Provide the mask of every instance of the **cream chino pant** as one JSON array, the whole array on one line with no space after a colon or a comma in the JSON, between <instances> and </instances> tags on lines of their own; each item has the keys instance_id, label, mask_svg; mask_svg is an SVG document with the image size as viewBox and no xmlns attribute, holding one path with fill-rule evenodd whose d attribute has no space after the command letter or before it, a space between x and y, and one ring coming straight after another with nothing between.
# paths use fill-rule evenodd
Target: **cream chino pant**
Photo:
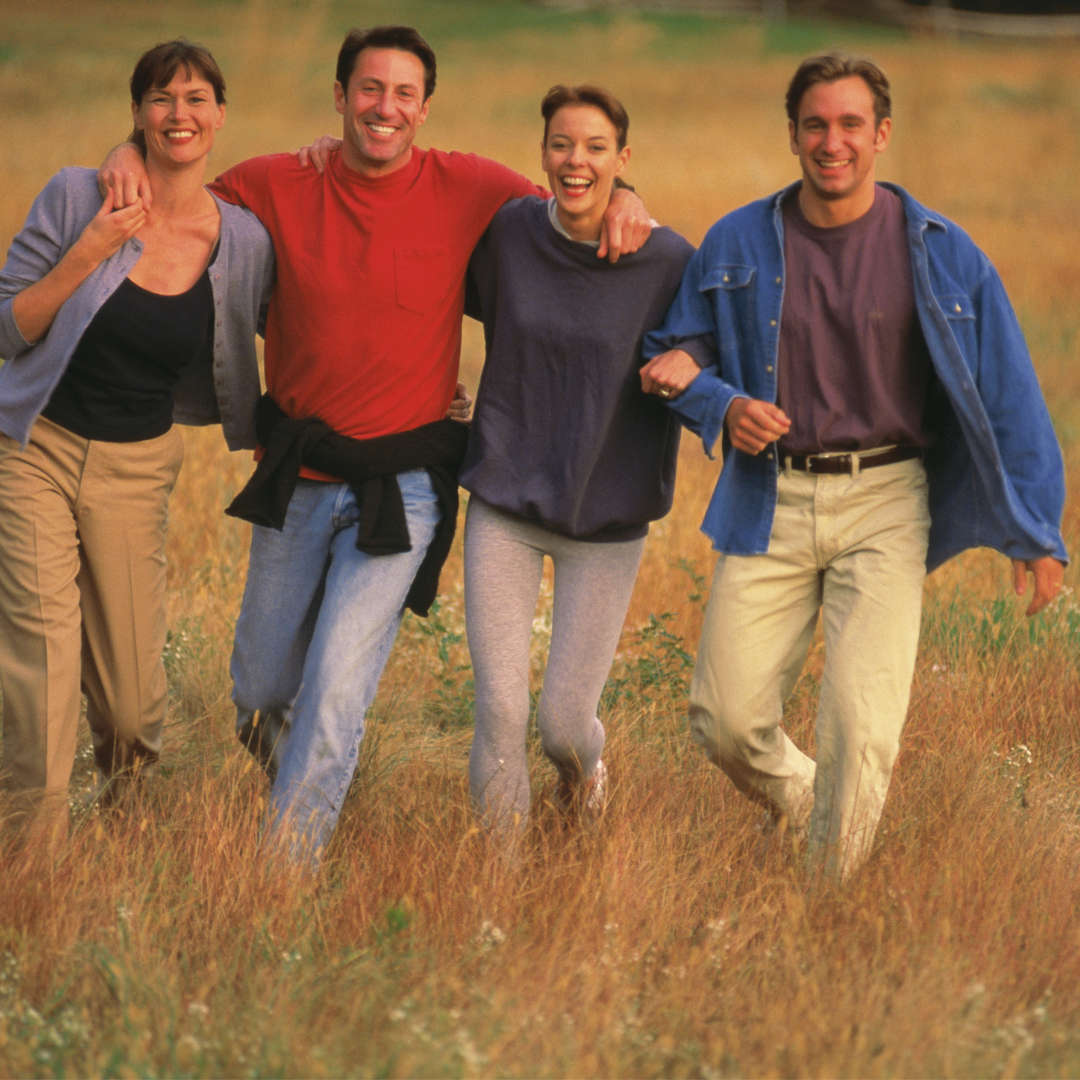
<instances>
[{"instance_id":1,"label":"cream chino pant","mask_svg":"<svg viewBox=\"0 0 1080 1080\"><path fill-rule=\"evenodd\" d=\"M690 715L692 735L742 792L799 826L809 818L808 867L843 878L868 856L887 792L907 711L918 640L929 523L926 477L922 461L915 459L846 474L779 473L777 507L767 554L751 556L721 555L717 564L691 689ZM800 751L781 729L782 707L798 680L821 610L826 659L816 722L817 763Z\"/></svg>"},{"instance_id":2,"label":"cream chino pant","mask_svg":"<svg viewBox=\"0 0 1080 1080\"><path fill-rule=\"evenodd\" d=\"M183 460L183 439L175 427L161 437L133 443L114 443L84 439L41 417L24 452L12 438L0 435L0 680L3 692L3 750L0 780L15 800L15 822L29 820L32 828L66 827L67 789L76 750L81 690L85 690L96 763L104 777L157 759L166 704L166 678L164 672L167 504Z\"/></svg>"}]
</instances>

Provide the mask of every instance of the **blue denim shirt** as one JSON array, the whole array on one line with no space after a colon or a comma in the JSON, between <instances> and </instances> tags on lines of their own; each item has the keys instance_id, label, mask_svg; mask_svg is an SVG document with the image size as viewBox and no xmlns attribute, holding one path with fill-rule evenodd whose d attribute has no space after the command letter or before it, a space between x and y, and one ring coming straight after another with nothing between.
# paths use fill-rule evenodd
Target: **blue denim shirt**
<instances>
[{"instance_id":1,"label":"blue denim shirt","mask_svg":"<svg viewBox=\"0 0 1080 1080\"><path fill-rule=\"evenodd\" d=\"M62 376L81 337L98 310L127 277L143 252L143 242L132 238L94 270L62 306L48 332L33 346L24 339L12 312L14 297L53 268L102 206L94 169L66 168L54 175L35 201L24 226L12 242L0 280L0 431L26 446L32 428ZM175 423L198 425L221 423L230 450L256 447L254 406L261 392L254 334L261 332L274 283L274 254L269 235L251 212L216 199L221 217L218 252L209 272L215 312L212 368L191 363L173 390Z\"/></svg>"},{"instance_id":2,"label":"blue denim shirt","mask_svg":"<svg viewBox=\"0 0 1080 1080\"><path fill-rule=\"evenodd\" d=\"M969 547L988 546L1019 560L1049 555L1067 561L1060 525L1064 499L1063 460L1022 333L997 271L961 228L918 203L898 186L886 185L903 199L918 316L947 405L935 419L935 441L925 454L932 522L927 560L929 570ZM710 452L721 434L728 405L738 396L776 402L776 368L785 271L781 203L799 184L727 214L712 227L686 269L681 287L662 328L645 338L647 358L676 347L686 347L705 368L687 390L670 405ZM778 462L775 444L756 456L729 449L702 526L718 551L741 555L762 554L768 549L777 495Z\"/></svg>"}]
</instances>

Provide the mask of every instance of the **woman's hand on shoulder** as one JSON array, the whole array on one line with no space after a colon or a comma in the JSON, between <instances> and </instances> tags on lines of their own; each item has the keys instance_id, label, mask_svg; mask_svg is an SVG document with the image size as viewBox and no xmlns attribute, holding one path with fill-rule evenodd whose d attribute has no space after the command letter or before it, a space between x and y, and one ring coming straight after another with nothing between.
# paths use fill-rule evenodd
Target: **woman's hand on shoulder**
<instances>
[{"instance_id":1,"label":"woman's hand on shoulder","mask_svg":"<svg viewBox=\"0 0 1080 1080\"><path fill-rule=\"evenodd\" d=\"M314 166L317 172L322 175L328 162L330 154L340 148L343 140L332 135L324 134L308 145L295 152L301 166Z\"/></svg>"}]
</instances>

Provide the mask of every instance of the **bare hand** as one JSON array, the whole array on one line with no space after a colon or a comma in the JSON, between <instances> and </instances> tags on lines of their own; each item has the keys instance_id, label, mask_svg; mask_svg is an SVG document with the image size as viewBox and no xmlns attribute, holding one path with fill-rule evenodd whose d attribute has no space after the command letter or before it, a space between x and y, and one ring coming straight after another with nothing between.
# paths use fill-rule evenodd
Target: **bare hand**
<instances>
[{"instance_id":1,"label":"bare hand","mask_svg":"<svg viewBox=\"0 0 1080 1080\"><path fill-rule=\"evenodd\" d=\"M755 455L785 434L792 424L783 411L774 404L762 400L737 397L730 402L725 418L725 423L732 445L738 450Z\"/></svg>"},{"instance_id":2,"label":"bare hand","mask_svg":"<svg viewBox=\"0 0 1080 1080\"><path fill-rule=\"evenodd\" d=\"M98 171L97 177L99 190L103 198L110 189L113 194L112 206L117 210L133 205L137 200L141 200L142 205L148 212L152 207L152 196L144 159L137 147L131 143L123 143L112 150Z\"/></svg>"},{"instance_id":3,"label":"bare hand","mask_svg":"<svg viewBox=\"0 0 1080 1080\"><path fill-rule=\"evenodd\" d=\"M470 423L470 416L473 400L468 394L465 384L458 382L456 386L455 395L446 414L447 418L466 424Z\"/></svg>"},{"instance_id":4,"label":"bare hand","mask_svg":"<svg viewBox=\"0 0 1080 1080\"><path fill-rule=\"evenodd\" d=\"M141 199L136 198L132 205L113 211L114 194L113 189L109 188L100 209L87 225L73 246L79 256L86 259L95 267L114 253L128 240L135 236L145 222L147 216Z\"/></svg>"},{"instance_id":5,"label":"bare hand","mask_svg":"<svg viewBox=\"0 0 1080 1080\"><path fill-rule=\"evenodd\" d=\"M618 188L613 191L601 228L600 244L596 254L601 258L607 257L614 264L621 254L630 254L640 249L649 237L652 227L651 220L642 200L634 193L625 188Z\"/></svg>"},{"instance_id":6,"label":"bare hand","mask_svg":"<svg viewBox=\"0 0 1080 1080\"><path fill-rule=\"evenodd\" d=\"M1029 617L1039 612L1056 597L1062 587L1064 567L1059 560L1051 556L1045 556L1034 560L1012 560L1014 575L1014 588L1017 595L1023 597L1027 588L1027 575L1030 571L1034 577L1034 595L1025 613Z\"/></svg>"},{"instance_id":7,"label":"bare hand","mask_svg":"<svg viewBox=\"0 0 1080 1080\"><path fill-rule=\"evenodd\" d=\"M296 152L300 165L306 167L310 165L314 166L319 175L323 174L331 152L340 148L342 144L342 139L331 135L325 134L318 138L311 144L303 147Z\"/></svg>"},{"instance_id":8,"label":"bare hand","mask_svg":"<svg viewBox=\"0 0 1080 1080\"><path fill-rule=\"evenodd\" d=\"M684 350L674 349L653 358L642 368L640 374L643 392L671 400L677 397L696 379L701 370L692 356Z\"/></svg>"}]
</instances>

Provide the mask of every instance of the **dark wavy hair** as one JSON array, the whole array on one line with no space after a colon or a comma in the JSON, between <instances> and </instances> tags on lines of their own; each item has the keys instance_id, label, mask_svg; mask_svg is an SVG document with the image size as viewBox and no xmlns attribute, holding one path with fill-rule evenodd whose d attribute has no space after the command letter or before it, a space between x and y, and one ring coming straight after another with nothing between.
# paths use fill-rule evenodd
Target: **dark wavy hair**
<instances>
[{"instance_id":1,"label":"dark wavy hair","mask_svg":"<svg viewBox=\"0 0 1080 1080\"><path fill-rule=\"evenodd\" d=\"M413 27L388 25L362 30L354 28L348 32L340 49L337 62L336 79L347 92L349 80L355 68L357 56L366 48L389 48L414 53L421 61L425 70L424 98L425 102L433 94L436 82L436 58L433 49Z\"/></svg>"}]
</instances>

